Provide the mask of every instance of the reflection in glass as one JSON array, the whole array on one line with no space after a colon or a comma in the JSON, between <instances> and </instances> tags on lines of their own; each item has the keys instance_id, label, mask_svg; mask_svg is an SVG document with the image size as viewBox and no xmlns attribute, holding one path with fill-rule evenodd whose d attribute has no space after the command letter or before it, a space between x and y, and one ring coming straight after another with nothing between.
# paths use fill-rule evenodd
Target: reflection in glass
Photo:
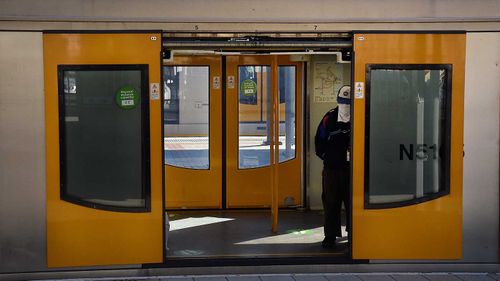
<instances>
[{"instance_id":1,"label":"reflection in glass","mask_svg":"<svg viewBox=\"0 0 500 281\"><path fill-rule=\"evenodd\" d=\"M280 101L279 120L280 124L279 145L279 162L283 162L295 158L295 66L279 66L278 70L279 80L278 84Z\"/></svg>"},{"instance_id":2,"label":"reflection in glass","mask_svg":"<svg viewBox=\"0 0 500 281\"><path fill-rule=\"evenodd\" d=\"M238 66L238 101L239 111L238 116L239 126L238 149L239 152L238 165L240 169L244 169L269 166L270 162L270 144L269 140L270 136L269 131L270 127L268 121L270 112L268 109L270 105L270 66Z\"/></svg>"},{"instance_id":3,"label":"reflection in glass","mask_svg":"<svg viewBox=\"0 0 500 281\"><path fill-rule=\"evenodd\" d=\"M62 188L61 197L86 202L116 207L146 207L144 175L150 176L143 160L143 148L142 139L143 135L142 122L141 98L142 92L140 70L103 70L74 70L62 72L63 89L62 93L63 97L61 106L64 119L61 123L62 128L61 157L61 178ZM122 99L118 98L123 89L135 93L128 99Z\"/></svg>"},{"instance_id":4,"label":"reflection in glass","mask_svg":"<svg viewBox=\"0 0 500 281\"><path fill-rule=\"evenodd\" d=\"M194 169L209 169L209 75L209 66L166 66L164 69L164 121L165 127L164 134L165 146L164 148L166 164L178 167Z\"/></svg>"},{"instance_id":5,"label":"reflection in glass","mask_svg":"<svg viewBox=\"0 0 500 281\"><path fill-rule=\"evenodd\" d=\"M370 73L371 77L369 104L369 147L369 203L388 203L406 201L422 197L445 190L446 164L448 159L446 136L447 129L446 121L448 114L447 110L446 73L444 69L428 70L372 69Z\"/></svg>"}]
</instances>

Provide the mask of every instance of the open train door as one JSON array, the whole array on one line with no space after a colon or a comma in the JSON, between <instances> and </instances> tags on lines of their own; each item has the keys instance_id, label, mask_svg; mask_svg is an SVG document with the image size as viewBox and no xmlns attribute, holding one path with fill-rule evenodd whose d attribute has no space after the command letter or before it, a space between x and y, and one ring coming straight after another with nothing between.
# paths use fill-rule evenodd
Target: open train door
<instances>
[{"instance_id":1,"label":"open train door","mask_svg":"<svg viewBox=\"0 0 500 281\"><path fill-rule=\"evenodd\" d=\"M86 33L65 34L45 33L43 38L45 87L47 220L47 258L49 267L85 266L156 263L163 262L163 251L162 118L162 109L160 93L160 66L161 32L127 33Z\"/></svg>"},{"instance_id":2,"label":"open train door","mask_svg":"<svg viewBox=\"0 0 500 281\"><path fill-rule=\"evenodd\" d=\"M465 43L465 32L432 33L355 33L353 39L354 43L353 132L353 204L352 255L354 259L460 259L462 255L462 181Z\"/></svg>"}]
</instances>

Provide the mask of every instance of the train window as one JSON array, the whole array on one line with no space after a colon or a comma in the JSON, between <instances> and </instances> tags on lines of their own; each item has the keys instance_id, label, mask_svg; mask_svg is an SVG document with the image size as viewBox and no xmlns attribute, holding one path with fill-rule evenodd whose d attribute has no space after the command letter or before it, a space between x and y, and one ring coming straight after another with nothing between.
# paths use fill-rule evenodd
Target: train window
<instances>
[{"instance_id":1,"label":"train window","mask_svg":"<svg viewBox=\"0 0 500 281\"><path fill-rule=\"evenodd\" d=\"M165 148L165 164L173 166L192 169L209 169L210 164L209 159L209 96L210 92L209 85L209 66L165 66L163 71L164 91L164 120L165 128L164 132Z\"/></svg>"},{"instance_id":2,"label":"train window","mask_svg":"<svg viewBox=\"0 0 500 281\"><path fill-rule=\"evenodd\" d=\"M280 103L279 118L280 126L279 131L279 162L283 162L295 158L295 91L295 84L296 86L295 75L296 71L295 66L279 66L278 70L279 82L278 88L279 88Z\"/></svg>"},{"instance_id":3,"label":"train window","mask_svg":"<svg viewBox=\"0 0 500 281\"><path fill-rule=\"evenodd\" d=\"M238 165L240 169L245 169L269 166L270 162L270 136L269 131L270 127L268 123L270 111L268 109L270 106L270 66L239 66L238 69L238 102L239 106L238 111L239 130L238 147L239 154L238 161Z\"/></svg>"},{"instance_id":4,"label":"train window","mask_svg":"<svg viewBox=\"0 0 500 281\"><path fill-rule=\"evenodd\" d=\"M149 144L146 139L149 134L149 123L148 82L147 65L80 65L76 66L58 66L59 84L60 144L61 182L61 199L74 203L94 208L121 211L145 212L150 210L149 195Z\"/></svg>"},{"instance_id":5,"label":"train window","mask_svg":"<svg viewBox=\"0 0 500 281\"><path fill-rule=\"evenodd\" d=\"M366 132L367 136L365 158L365 208L388 208L420 203L449 193L450 117L451 93L451 65L367 65L366 74L367 91L366 110Z\"/></svg>"}]
</instances>

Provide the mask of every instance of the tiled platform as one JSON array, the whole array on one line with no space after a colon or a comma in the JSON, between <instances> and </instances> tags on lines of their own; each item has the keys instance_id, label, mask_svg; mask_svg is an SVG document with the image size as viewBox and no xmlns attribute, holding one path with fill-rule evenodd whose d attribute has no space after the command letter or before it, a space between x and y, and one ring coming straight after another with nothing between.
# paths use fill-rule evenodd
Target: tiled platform
<instances>
[{"instance_id":1,"label":"tiled platform","mask_svg":"<svg viewBox=\"0 0 500 281\"><path fill-rule=\"evenodd\" d=\"M64 279L68 281L91 281L126 281L133 280L156 281L491 281L500 280L500 275L497 273L351 273L341 273L335 274L329 273L327 274L287 274L265 275L225 275L203 276L165 276L118 278L120 279L106 278L82 279Z\"/></svg>"}]
</instances>

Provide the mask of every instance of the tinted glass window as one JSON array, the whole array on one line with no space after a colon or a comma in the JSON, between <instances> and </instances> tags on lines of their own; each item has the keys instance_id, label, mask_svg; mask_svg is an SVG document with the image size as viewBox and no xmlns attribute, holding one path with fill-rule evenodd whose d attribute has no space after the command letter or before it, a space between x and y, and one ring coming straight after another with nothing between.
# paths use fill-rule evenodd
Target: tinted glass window
<instances>
[{"instance_id":1,"label":"tinted glass window","mask_svg":"<svg viewBox=\"0 0 500 281\"><path fill-rule=\"evenodd\" d=\"M142 210L149 207L147 202L149 171L147 160L149 156L148 144L144 141L148 131L147 115L148 110L147 95L143 86L147 80L147 71L145 67L109 66L102 67L94 66L83 66L73 67L60 67L60 88L61 178L62 187L61 198L97 208L109 206L118 208Z\"/></svg>"},{"instance_id":2,"label":"tinted glass window","mask_svg":"<svg viewBox=\"0 0 500 281\"><path fill-rule=\"evenodd\" d=\"M381 204L417 201L423 198L444 193L448 190L447 186L449 150L449 84L448 77L450 68L446 66L400 66L390 67L379 66L369 68L367 78L369 90L367 104L368 108L367 123L367 132L369 136L367 149L368 163L368 204Z\"/></svg>"}]
</instances>

